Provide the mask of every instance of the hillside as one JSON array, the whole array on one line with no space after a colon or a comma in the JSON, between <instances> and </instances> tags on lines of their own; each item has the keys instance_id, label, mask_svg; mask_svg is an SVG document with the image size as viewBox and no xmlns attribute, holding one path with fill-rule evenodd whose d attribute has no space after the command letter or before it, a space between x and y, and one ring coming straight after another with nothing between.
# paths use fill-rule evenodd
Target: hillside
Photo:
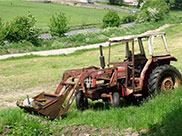
<instances>
[{"instance_id":1,"label":"hillside","mask_svg":"<svg viewBox=\"0 0 182 136\"><path fill-rule=\"evenodd\" d=\"M81 7L77 7L65 5L50 3L42 3L28 2L20 0L11 0L3 1L5 0L0 0L0 16L4 22L12 20L14 17L18 16L27 15L28 12L31 12L32 15L36 17L37 21L37 22L36 26L39 27L44 28L48 26L49 20L51 16L55 13L60 11L64 12L69 19L70 20L69 25L81 24L85 24L96 23L101 22L103 17L108 11L109 10L99 9L89 8ZM123 15L127 15L126 13L118 12L119 16L122 17Z\"/></svg>"},{"instance_id":2,"label":"hillside","mask_svg":"<svg viewBox=\"0 0 182 136\"><path fill-rule=\"evenodd\" d=\"M139 105L125 103L122 99L123 104L122 108L115 109L110 107L110 103L104 105L101 101L97 102L93 102L89 101L89 109L83 112L78 112L74 103L65 118L57 120L51 121L45 118L28 114L18 108L14 108L17 99L26 97L26 94L33 96L43 91L50 92L54 92L64 71L70 69L90 66L93 65L99 66L99 50L93 49L92 50L80 51L69 55L65 55L44 57L31 56L27 57L10 59L6 60L1 60L0 75L1 80L0 87L0 133L4 134L21 135L26 135L30 134L39 135L55 135L64 134L70 135L74 133L81 133L85 134L92 133L96 135L102 134L103 135L113 135L117 134L120 135L126 132L131 134L136 133L142 135L180 135L182 130L181 129L182 123L181 125L182 117L181 119L182 109L181 111L182 101L181 97L182 93L181 88L165 94L158 95L158 96ZM182 73L182 56L180 55L182 48L182 30L182 24L174 25L164 30L167 34L166 36L171 54L177 58L179 62L173 62L172 65L176 66ZM113 59L117 60L120 54L120 59L124 58L124 47L115 44L112 49ZM104 48L104 55L107 56L108 48ZM161 48L155 49L160 53ZM157 41L156 43L160 45L161 43ZM144 44L147 45L147 40ZM146 52L148 52L147 48L146 46Z\"/></svg>"}]
</instances>

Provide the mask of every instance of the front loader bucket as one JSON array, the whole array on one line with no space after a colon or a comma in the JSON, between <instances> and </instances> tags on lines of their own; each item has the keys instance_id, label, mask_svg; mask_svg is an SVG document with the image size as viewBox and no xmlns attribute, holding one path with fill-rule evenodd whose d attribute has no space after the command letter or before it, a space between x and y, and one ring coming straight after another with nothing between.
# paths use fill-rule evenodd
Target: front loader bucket
<instances>
[{"instance_id":1,"label":"front loader bucket","mask_svg":"<svg viewBox=\"0 0 182 136\"><path fill-rule=\"evenodd\" d=\"M83 87L84 81L85 78L88 77L88 70L92 71L98 69L94 67L90 67L86 69L78 69L64 72L62 79L57 88L54 94L51 94L43 92L36 96L32 98L27 97L25 100L18 100L17 102L17 106L26 110L26 111L33 112L46 116L50 117L52 119L58 118L63 115L67 112L70 106L74 100L76 93L79 89Z\"/></svg>"},{"instance_id":2,"label":"front loader bucket","mask_svg":"<svg viewBox=\"0 0 182 136\"><path fill-rule=\"evenodd\" d=\"M63 107L63 104L65 100L65 96L64 95L50 94L42 92L38 95L32 98L28 98L28 96L25 100L21 100L17 101L17 106L26 110L27 111L32 112L32 111L39 114L50 117L52 119L58 118L62 115L66 113L68 109Z\"/></svg>"}]
</instances>

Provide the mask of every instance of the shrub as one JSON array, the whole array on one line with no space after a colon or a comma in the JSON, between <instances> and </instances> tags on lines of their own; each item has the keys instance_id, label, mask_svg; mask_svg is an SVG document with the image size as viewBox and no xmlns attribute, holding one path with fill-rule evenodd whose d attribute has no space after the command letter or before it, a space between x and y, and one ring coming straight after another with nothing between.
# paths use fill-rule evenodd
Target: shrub
<instances>
[{"instance_id":1,"label":"shrub","mask_svg":"<svg viewBox=\"0 0 182 136\"><path fill-rule=\"evenodd\" d=\"M1 17L0 20L0 45L2 45L5 38L5 24L3 23Z\"/></svg>"},{"instance_id":2,"label":"shrub","mask_svg":"<svg viewBox=\"0 0 182 136\"><path fill-rule=\"evenodd\" d=\"M0 134L4 133L3 132L3 127L1 123L0 124Z\"/></svg>"},{"instance_id":3,"label":"shrub","mask_svg":"<svg viewBox=\"0 0 182 136\"><path fill-rule=\"evenodd\" d=\"M166 0L167 4L171 7L169 8L176 9L182 9L182 0Z\"/></svg>"},{"instance_id":4,"label":"shrub","mask_svg":"<svg viewBox=\"0 0 182 136\"><path fill-rule=\"evenodd\" d=\"M0 45L2 43L3 39L3 25L1 17L0 19Z\"/></svg>"},{"instance_id":5,"label":"shrub","mask_svg":"<svg viewBox=\"0 0 182 136\"><path fill-rule=\"evenodd\" d=\"M146 0L146 2L145 2L140 10L137 15L136 22L139 23L147 22L148 20L148 22L151 21L158 21L163 19L164 17L169 11L167 4L165 1L166 0L159 0L161 1L155 0Z\"/></svg>"},{"instance_id":6,"label":"shrub","mask_svg":"<svg viewBox=\"0 0 182 136\"><path fill-rule=\"evenodd\" d=\"M128 16L123 16L121 20L122 23L127 23L135 21L135 16L133 15L126 15Z\"/></svg>"},{"instance_id":7,"label":"shrub","mask_svg":"<svg viewBox=\"0 0 182 136\"><path fill-rule=\"evenodd\" d=\"M51 33L52 36L57 36L61 37L65 35L63 34L66 33L69 29L67 26L68 22L68 18L66 17L65 13L60 12L58 13L57 13L51 17L49 26Z\"/></svg>"},{"instance_id":8,"label":"shrub","mask_svg":"<svg viewBox=\"0 0 182 136\"><path fill-rule=\"evenodd\" d=\"M137 0L138 4L139 5L137 5L139 9L144 0Z\"/></svg>"},{"instance_id":9,"label":"shrub","mask_svg":"<svg viewBox=\"0 0 182 136\"><path fill-rule=\"evenodd\" d=\"M12 21L8 24L7 24L5 28L7 35L6 33L5 39L10 42L14 42L29 41L34 44L34 45L38 43L38 30L34 28L34 26L36 22L35 16L34 18L29 12L28 16L23 16L17 17Z\"/></svg>"},{"instance_id":10,"label":"shrub","mask_svg":"<svg viewBox=\"0 0 182 136\"><path fill-rule=\"evenodd\" d=\"M120 18L118 14L116 13L118 12L113 11L109 11L104 17L102 23L103 21L102 26L103 28L110 27L118 27L120 24Z\"/></svg>"},{"instance_id":11,"label":"shrub","mask_svg":"<svg viewBox=\"0 0 182 136\"><path fill-rule=\"evenodd\" d=\"M122 5L124 0L109 0L109 4L114 5Z\"/></svg>"}]
</instances>

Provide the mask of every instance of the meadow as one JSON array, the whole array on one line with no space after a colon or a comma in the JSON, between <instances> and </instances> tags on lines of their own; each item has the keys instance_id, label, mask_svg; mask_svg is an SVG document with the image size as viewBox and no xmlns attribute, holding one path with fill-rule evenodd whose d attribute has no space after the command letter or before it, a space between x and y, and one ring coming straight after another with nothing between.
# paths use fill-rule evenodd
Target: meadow
<instances>
[{"instance_id":1,"label":"meadow","mask_svg":"<svg viewBox=\"0 0 182 136\"><path fill-rule=\"evenodd\" d=\"M47 28L49 21L50 17L57 12L64 12L69 19L69 25L84 24L96 23L101 22L103 17L108 11L109 10L102 9L98 9L81 7L77 7L65 5L50 3L42 3L28 2L21 0L0 0L0 16L4 22L10 21L17 16L20 16L27 15L29 11L32 15L36 17L37 21L36 26L42 28ZM125 15L127 15L127 13L118 12L118 15L121 17Z\"/></svg>"},{"instance_id":2,"label":"meadow","mask_svg":"<svg viewBox=\"0 0 182 136\"><path fill-rule=\"evenodd\" d=\"M103 104L101 101L97 102L93 102L89 101L89 109L83 112L78 112L74 102L72 105L66 117L62 119L51 121L45 118L28 114L17 108L13 108L17 99L26 97L26 93L32 96L40 92L44 91L53 93L57 86L64 71L70 69L90 66L91 65L99 66L99 50L97 49L78 51L72 54L66 55L51 56L45 57L33 56L29 56L17 58L12 58L0 61L1 66L0 69L0 106L1 110L0 115L0 133L5 134L19 135L38 134L47 135L51 134L55 135L57 134L66 133L65 126L80 126L85 125L89 128L93 127L110 130L114 136L124 129L131 128L133 132L143 129L148 131L142 135L180 135L181 129L181 119L182 109L181 111L182 101L181 97L182 93L181 88L165 94L161 94L154 98L147 100L138 106L139 105L127 105L123 100L123 107L116 109L111 107L110 104ZM182 37L182 24L174 25L164 30L166 33L166 37L171 55L177 57L178 61L171 64L178 68L181 73L182 71L182 57L180 54L180 50L182 50L182 39L179 37ZM118 61L118 59L122 60L125 54L123 45L114 45L112 48L112 53L113 61ZM159 45L163 44L157 40L158 48L155 49L160 52L163 48ZM104 47L104 55L108 56L108 48ZM147 41L145 41L145 51L148 52ZM102 106L97 106L99 102ZM28 133L22 133L23 130ZM72 132L68 132L67 134L72 134ZM96 135L100 133L97 131ZM119 54L120 58L117 58ZM36 130L38 131L31 131Z\"/></svg>"}]
</instances>

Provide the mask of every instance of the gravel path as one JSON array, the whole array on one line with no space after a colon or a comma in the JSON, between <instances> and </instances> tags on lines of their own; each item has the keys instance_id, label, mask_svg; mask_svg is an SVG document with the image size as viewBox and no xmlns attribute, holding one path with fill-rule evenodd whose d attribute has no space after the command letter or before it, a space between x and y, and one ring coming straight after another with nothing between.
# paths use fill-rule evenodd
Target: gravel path
<instances>
[{"instance_id":1,"label":"gravel path","mask_svg":"<svg viewBox=\"0 0 182 136\"><path fill-rule=\"evenodd\" d=\"M72 30L69 32L65 33L65 36L70 36L75 35L82 32L96 32L100 30L100 28L88 28L86 29ZM50 33L43 33L45 34L40 34L39 38L42 39L52 39L53 38ZM131 22L131 23L122 24L121 26L125 27L135 25L135 22Z\"/></svg>"},{"instance_id":2,"label":"gravel path","mask_svg":"<svg viewBox=\"0 0 182 136\"><path fill-rule=\"evenodd\" d=\"M95 32L100 30L100 28L87 28L89 29L85 29L73 30L67 33L64 34L67 36L69 36L77 34L81 32ZM121 24L122 27L125 27L135 25L135 22L130 22L132 23Z\"/></svg>"},{"instance_id":3,"label":"gravel path","mask_svg":"<svg viewBox=\"0 0 182 136\"><path fill-rule=\"evenodd\" d=\"M69 54L74 52L78 50L89 49L93 48L97 48L101 45L103 46L107 46L108 44L108 42L104 42L106 43L102 43L90 45L77 47L71 48L60 49L45 51L40 51L34 52L24 53L14 54L2 55L1 54L0 59L6 59L12 57L19 57L29 55L38 55L43 56L54 55L65 54Z\"/></svg>"},{"instance_id":4,"label":"gravel path","mask_svg":"<svg viewBox=\"0 0 182 136\"><path fill-rule=\"evenodd\" d=\"M104 42L106 43L102 43L90 45L83 46L71 48L60 49L45 51L40 51L34 52L24 53L14 54L2 55L0 56L0 60L5 59L12 57L17 57L29 55L36 55L45 56L52 55L67 54L72 53L78 50L89 49L93 48L97 48L101 45L104 46L108 46L108 42ZM170 24L166 24L162 26L155 30L150 30L146 32L145 33L158 32L169 27L170 26L172 25Z\"/></svg>"}]
</instances>

